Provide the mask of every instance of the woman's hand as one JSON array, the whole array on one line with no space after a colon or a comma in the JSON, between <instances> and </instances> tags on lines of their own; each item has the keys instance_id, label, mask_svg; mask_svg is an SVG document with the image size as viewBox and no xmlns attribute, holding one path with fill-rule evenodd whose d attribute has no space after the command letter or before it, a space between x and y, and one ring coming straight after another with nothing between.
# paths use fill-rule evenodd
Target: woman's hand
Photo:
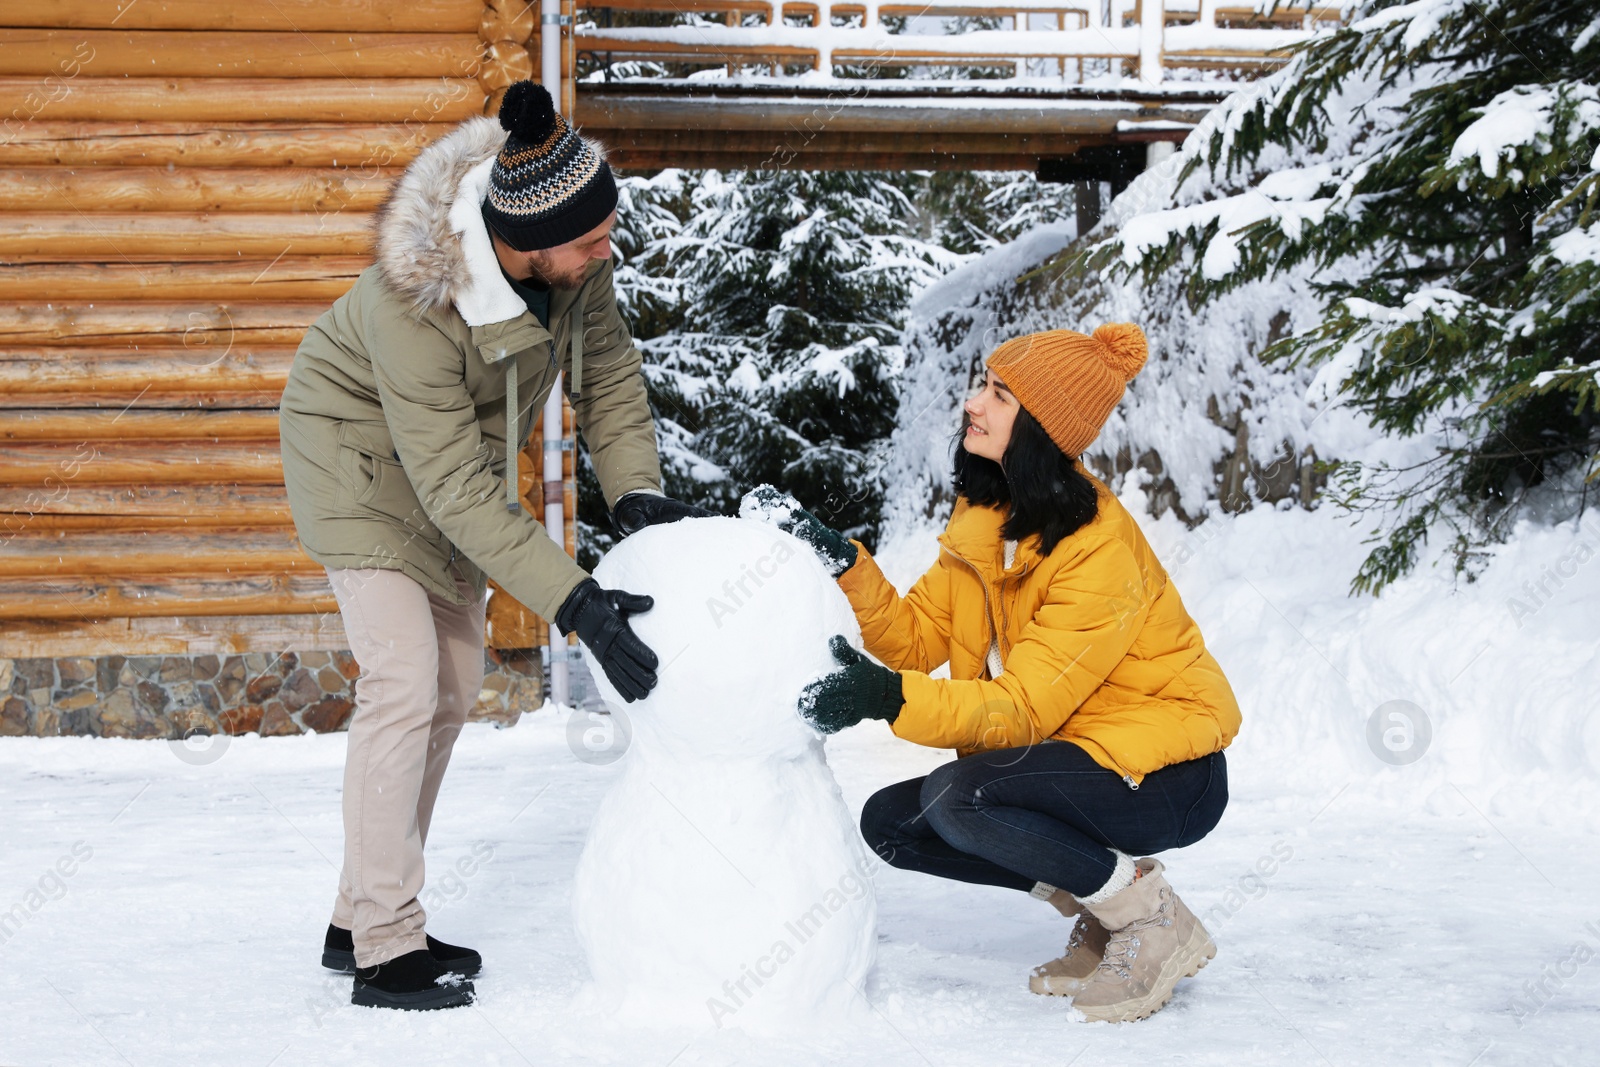
<instances>
[{"instance_id":1,"label":"woman's hand","mask_svg":"<svg viewBox=\"0 0 1600 1067\"><path fill-rule=\"evenodd\" d=\"M831 734L858 723L865 718L881 719L893 723L904 703L900 673L872 662L854 649L842 634L830 638L830 650L841 669L807 685L801 692L798 704L801 715L821 732Z\"/></svg>"},{"instance_id":2,"label":"woman's hand","mask_svg":"<svg viewBox=\"0 0 1600 1067\"><path fill-rule=\"evenodd\" d=\"M857 546L842 534L825 525L813 515L799 506L794 498L769 485L761 485L746 496L754 505L754 517L773 522L781 529L798 537L812 548L832 577L837 578L854 565L857 555Z\"/></svg>"}]
</instances>

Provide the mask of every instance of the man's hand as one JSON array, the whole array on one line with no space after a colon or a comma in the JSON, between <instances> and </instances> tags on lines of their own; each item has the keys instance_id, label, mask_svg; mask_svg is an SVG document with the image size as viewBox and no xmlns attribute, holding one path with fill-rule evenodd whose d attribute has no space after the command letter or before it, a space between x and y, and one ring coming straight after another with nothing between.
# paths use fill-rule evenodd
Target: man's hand
<instances>
[{"instance_id":1,"label":"man's hand","mask_svg":"<svg viewBox=\"0 0 1600 1067\"><path fill-rule=\"evenodd\" d=\"M563 636L575 632L600 662L607 677L626 701L631 702L647 695L657 682L658 657L633 631L627 620L628 615L651 610L654 599L647 595L635 595L619 590L603 590L593 577L582 581L571 593L556 614L555 622Z\"/></svg>"},{"instance_id":2,"label":"man's hand","mask_svg":"<svg viewBox=\"0 0 1600 1067\"><path fill-rule=\"evenodd\" d=\"M619 537L626 537L648 526L671 522L690 517L710 517L712 513L696 506L662 495L646 492L634 491L625 494L618 500L612 515L613 527Z\"/></svg>"},{"instance_id":3,"label":"man's hand","mask_svg":"<svg viewBox=\"0 0 1600 1067\"><path fill-rule=\"evenodd\" d=\"M827 526L809 512L800 507L793 497L782 493L770 485L761 485L746 496L752 504L751 516L775 522L779 528L796 536L810 545L832 577L837 578L854 565L858 552L856 545L843 535Z\"/></svg>"},{"instance_id":4,"label":"man's hand","mask_svg":"<svg viewBox=\"0 0 1600 1067\"><path fill-rule=\"evenodd\" d=\"M830 638L830 650L841 669L807 685L801 692L798 704L801 715L821 732L831 734L871 717L893 723L904 703L900 673L870 661L852 647L842 634Z\"/></svg>"}]
</instances>

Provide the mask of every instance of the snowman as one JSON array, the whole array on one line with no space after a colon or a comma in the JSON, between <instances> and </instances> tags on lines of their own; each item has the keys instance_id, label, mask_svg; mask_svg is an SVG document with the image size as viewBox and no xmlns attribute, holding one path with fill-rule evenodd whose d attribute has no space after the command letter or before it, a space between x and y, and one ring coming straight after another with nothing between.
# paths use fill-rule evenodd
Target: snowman
<instances>
[{"instance_id":1,"label":"snowman","mask_svg":"<svg viewBox=\"0 0 1600 1067\"><path fill-rule=\"evenodd\" d=\"M659 657L658 685L642 700L624 704L591 658L589 666L608 704L631 725L631 743L614 784L595 814L574 881L574 919L593 977L583 999L639 1022L770 1030L859 1017L865 1008L864 981L874 961L876 906L867 851L825 759L822 738L795 710L801 687L836 668L827 640L844 633L859 647L859 629L846 597L805 543L772 525L749 518L706 517L647 527L618 544L593 572L602 586L653 596L653 609L631 617L631 626Z\"/></svg>"}]
</instances>

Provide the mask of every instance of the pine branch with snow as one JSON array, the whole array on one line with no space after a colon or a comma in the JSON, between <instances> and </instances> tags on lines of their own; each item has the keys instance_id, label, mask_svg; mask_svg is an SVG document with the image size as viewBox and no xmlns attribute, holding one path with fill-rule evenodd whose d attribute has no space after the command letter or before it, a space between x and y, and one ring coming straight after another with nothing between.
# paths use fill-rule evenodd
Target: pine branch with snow
<instances>
[{"instance_id":1,"label":"pine branch with snow","mask_svg":"<svg viewBox=\"0 0 1600 1067\"><path fill-rule=\"evenodd\" d=\"M1284 70L1241 92L1211 115L1185 146L1182 171L1167 203L1122 217L1120 229L1088 254L1084 266L1140 276L1148 285L1167 275L1181 276L1190 305L1203 306L1248 283L1283 277L1301 278L1318 297L1323 315L1273 342L1260 358L1314 369L1313 392L1357 410L1386 435L1430 438L1434 454L1422 463L1348 460L1334 468L1347 505L1378 508L1390 518L1385 538L1356 576L1354 589L1377 591L1413 565L1428 530L1440 521L1453 528L1457 567L1465 568L1481 544L1502 537L1536 497L1595 478L1600 432L1592 365L1600 359L1600 342L1586 326L1600 312L1590 220L1600 179L1600 38L1590 5L1579 0L1419 0L1370 4L1348 29L1306 45Z\"/></svg>"}]
</instances>

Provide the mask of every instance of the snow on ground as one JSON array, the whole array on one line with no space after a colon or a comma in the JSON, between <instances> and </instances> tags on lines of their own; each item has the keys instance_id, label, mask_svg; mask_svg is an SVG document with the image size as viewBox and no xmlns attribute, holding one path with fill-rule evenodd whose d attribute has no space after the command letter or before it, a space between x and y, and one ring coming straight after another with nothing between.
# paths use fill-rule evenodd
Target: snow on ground
<instances>
[{"instance_id":1,"label":"snow on ground","mask_svg":"<svg viewBox=\"0 0 1600 1067\"><path fill-rule=\"evenodd\" d=\"M1027 969L1060 952L1067 925L1045 905L1018 894L879 867L880 942L870 1022L858 1030L765 1040L691 1016L676 1030L640 1030L572 1008L586 972L570 919L570 881L591 815L621 765L597 762L563 711L549 707L507 731L472 725L463 734L437 810L429 853L431 932L485 953L476 1006L442 1013L396 1013L350 1006L348 983L317 966L340 850L339 790L344 736L233 739L203 752L151 741L10 738L0 745L0 1001L0 1064L186 1064L937 1064L1593 1064L1600 1023L1600 859L1594 815L1600 732L1588 715L1596 672L1600 523L1523 531L1470 586L1426 566L1377 599L1344 597L1363 533L1329 509L1222 517L1208 534L1149 519L1144 525L1241 696L1245 727L1229 752L1233 800L1218 830L1194 847L1165 854L1173 883L1213 932L1220 954L1151 1020L1122 1026L1075 1023L1064 1002L1028 993ZM853 810L881 785L925 772L949 756L906 744L871 722L829 740L830 759ZM912 578L933 554L931 536L894 545L883 560L898 582ZM1369 744L1369 719L1390 700L1387 716Z\"/></svg>"}]
</instances>

